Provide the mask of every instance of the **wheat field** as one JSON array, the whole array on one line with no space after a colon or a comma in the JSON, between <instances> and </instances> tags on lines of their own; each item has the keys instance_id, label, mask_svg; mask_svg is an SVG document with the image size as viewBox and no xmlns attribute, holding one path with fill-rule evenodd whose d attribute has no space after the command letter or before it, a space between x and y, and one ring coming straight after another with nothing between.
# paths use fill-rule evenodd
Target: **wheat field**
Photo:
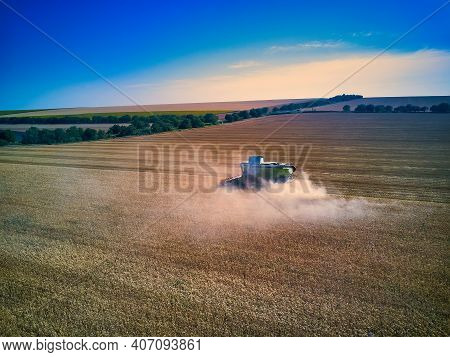
<instances>
[{"instance_id":1,"label":"wheat field","mask_svg":"<svg viewBox=\"0 0 450 357\"><path fill-rule=\"evenodd\" d=\"M450 116L445 114L371 114L317 113L266 117L217 126L140 137L50 146L20 146L0 148L0 334L4 336L202 335L217 336L448 336L448 270L450 194L449 180ZM216 188L220 180L239 173L239 162L251 153L263 154L265 158L295 163L299 168L296 181L275 192L227 192Z\"/></svg>"}]
</instances>

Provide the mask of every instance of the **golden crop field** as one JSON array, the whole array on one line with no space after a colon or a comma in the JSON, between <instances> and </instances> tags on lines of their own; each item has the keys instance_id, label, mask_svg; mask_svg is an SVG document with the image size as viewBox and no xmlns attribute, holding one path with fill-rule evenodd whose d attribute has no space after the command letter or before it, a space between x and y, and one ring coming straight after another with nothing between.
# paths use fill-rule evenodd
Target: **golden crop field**
<instances>
[{"instance_id":1,"label":"golden crop field","mask_svg":"<svg viewBox=\"0 0 450 357\"><path fill-rule=\"evenodd\" d=\"M13 113L10 111L0 111L0 115L6 115L16 117L39 116L48 116L85 115L89 116L96 115L123 115L127 114L132 115L163 114L169 114L174 113L182 115L185 114L193 114L220 113L233 111L246 110L253 108L278 105L296 102L305 102L315 98L297 99L289 99L257 100L222 102L190 103L168 104L133 105L129 106L86 107L49 109L35 110L30 111L24 110L16 111Z\"/></svg>"},{"instance_id":2,"label":"golden crop field","mask_svg":"<svg viewBox=\"0 0 450 357\"><path fill-rule=\"evenodd\" d=\"M0 331L3 336L169 335L334 336L384 336L449 335L448 278L450 179L449 114L393 114L317 113L266 117L210 127L139 137L52 146L18 146L0 148ZM298 180L284 186L258 192L229 191L216 188L221 179L240 173L239 163L252 153L264 154L265 159L296 163Z\"/></svg>"}]
</instances>

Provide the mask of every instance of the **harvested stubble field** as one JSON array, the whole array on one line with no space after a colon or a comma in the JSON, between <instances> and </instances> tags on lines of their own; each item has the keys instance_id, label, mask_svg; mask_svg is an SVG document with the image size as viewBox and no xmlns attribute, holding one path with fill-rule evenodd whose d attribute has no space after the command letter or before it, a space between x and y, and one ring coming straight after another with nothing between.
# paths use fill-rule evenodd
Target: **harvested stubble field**
<instances>
[{"instance_id":1,"label":"harvested stubble field","mask_svg":"<svg viewBox=\"0 0 450 357\"><path fill-rule=\"evenodd\" d=\"M131 114L144 114L150 112L156 114L166 112L190 113L201 112L207 113L236 111L267 106L275 106L295 102L303 102L311 99L277 99L275 100L261 100L245 101L223 102L191 103L167 104L162 104L123 106L95 107L64 108L58 109L51 109L27 111L25 110L14 113L8 113L5 111L8 116L19 117L29 116L74 115L86 114L90 115L95 114L109 114L113 115L118 113Z\"/></svg>"},{"instance_id":2,"label":"harvested stubble field","mask_svg":"<svg viewBox=\"0 0 450 357\"><path fill-rule=\"evenodd\" d=\"M219 126L110 141L50 146L0 148L0 202L0 335L363 335L448 335L448 272L450 116L427 114L316 114L268 117ZM205 191L228 175L239 173L239 163L253 147L267 158L298 162L293 145L307 145L312 149L304 167L310 178L299 175L294 191L250 193Z\"/></svg>"}]
</instances>

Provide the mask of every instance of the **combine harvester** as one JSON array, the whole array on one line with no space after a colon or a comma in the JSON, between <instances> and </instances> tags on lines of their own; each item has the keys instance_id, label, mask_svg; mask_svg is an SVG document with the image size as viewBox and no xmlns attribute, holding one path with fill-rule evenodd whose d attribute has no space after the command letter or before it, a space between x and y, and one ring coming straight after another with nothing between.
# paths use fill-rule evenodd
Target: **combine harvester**
<instances>
[{"instance_id":1,"label":"combine harvester","mask_svg":"<svg viewBox=\"0 0 450 357\"><path fill-rule=\"evenodd\" d=\"M244 162L240 163L242 175L229 178L226 179L221 182L221 187L234 187L245 190L248 189L258 190L271 183L285 183L291 180L296 169L294 165L284 163L272 162L264 162L264 158L261 156L250 156L248 162Z\"/></svg>"}]
</instances>

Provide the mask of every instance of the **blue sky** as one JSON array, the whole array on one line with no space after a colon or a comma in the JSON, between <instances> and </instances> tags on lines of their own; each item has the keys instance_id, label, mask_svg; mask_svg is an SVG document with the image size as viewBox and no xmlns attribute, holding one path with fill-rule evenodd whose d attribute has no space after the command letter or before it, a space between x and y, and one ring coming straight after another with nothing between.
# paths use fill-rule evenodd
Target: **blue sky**
<instances>
[{"instance_id":1,"label":"blue sky","mask_svg":"<svg viewBox=\"0 0 450 357\"><path fill-rule=\"evenodd\" d=\"M0 0L0 40L2 52L0 59L0 109L43 108L61 107L165 103L312 97L322 96L336 84L444 3L444 1L282 1L103 1L43 2ZM386 54L336 92L350 91L368 96L399 95L449 95L450 4L424 24L403 39ZM6 3L82 59L127 94L123 95L76 60L1 3Z\"/></svg>"}]
</instances>

